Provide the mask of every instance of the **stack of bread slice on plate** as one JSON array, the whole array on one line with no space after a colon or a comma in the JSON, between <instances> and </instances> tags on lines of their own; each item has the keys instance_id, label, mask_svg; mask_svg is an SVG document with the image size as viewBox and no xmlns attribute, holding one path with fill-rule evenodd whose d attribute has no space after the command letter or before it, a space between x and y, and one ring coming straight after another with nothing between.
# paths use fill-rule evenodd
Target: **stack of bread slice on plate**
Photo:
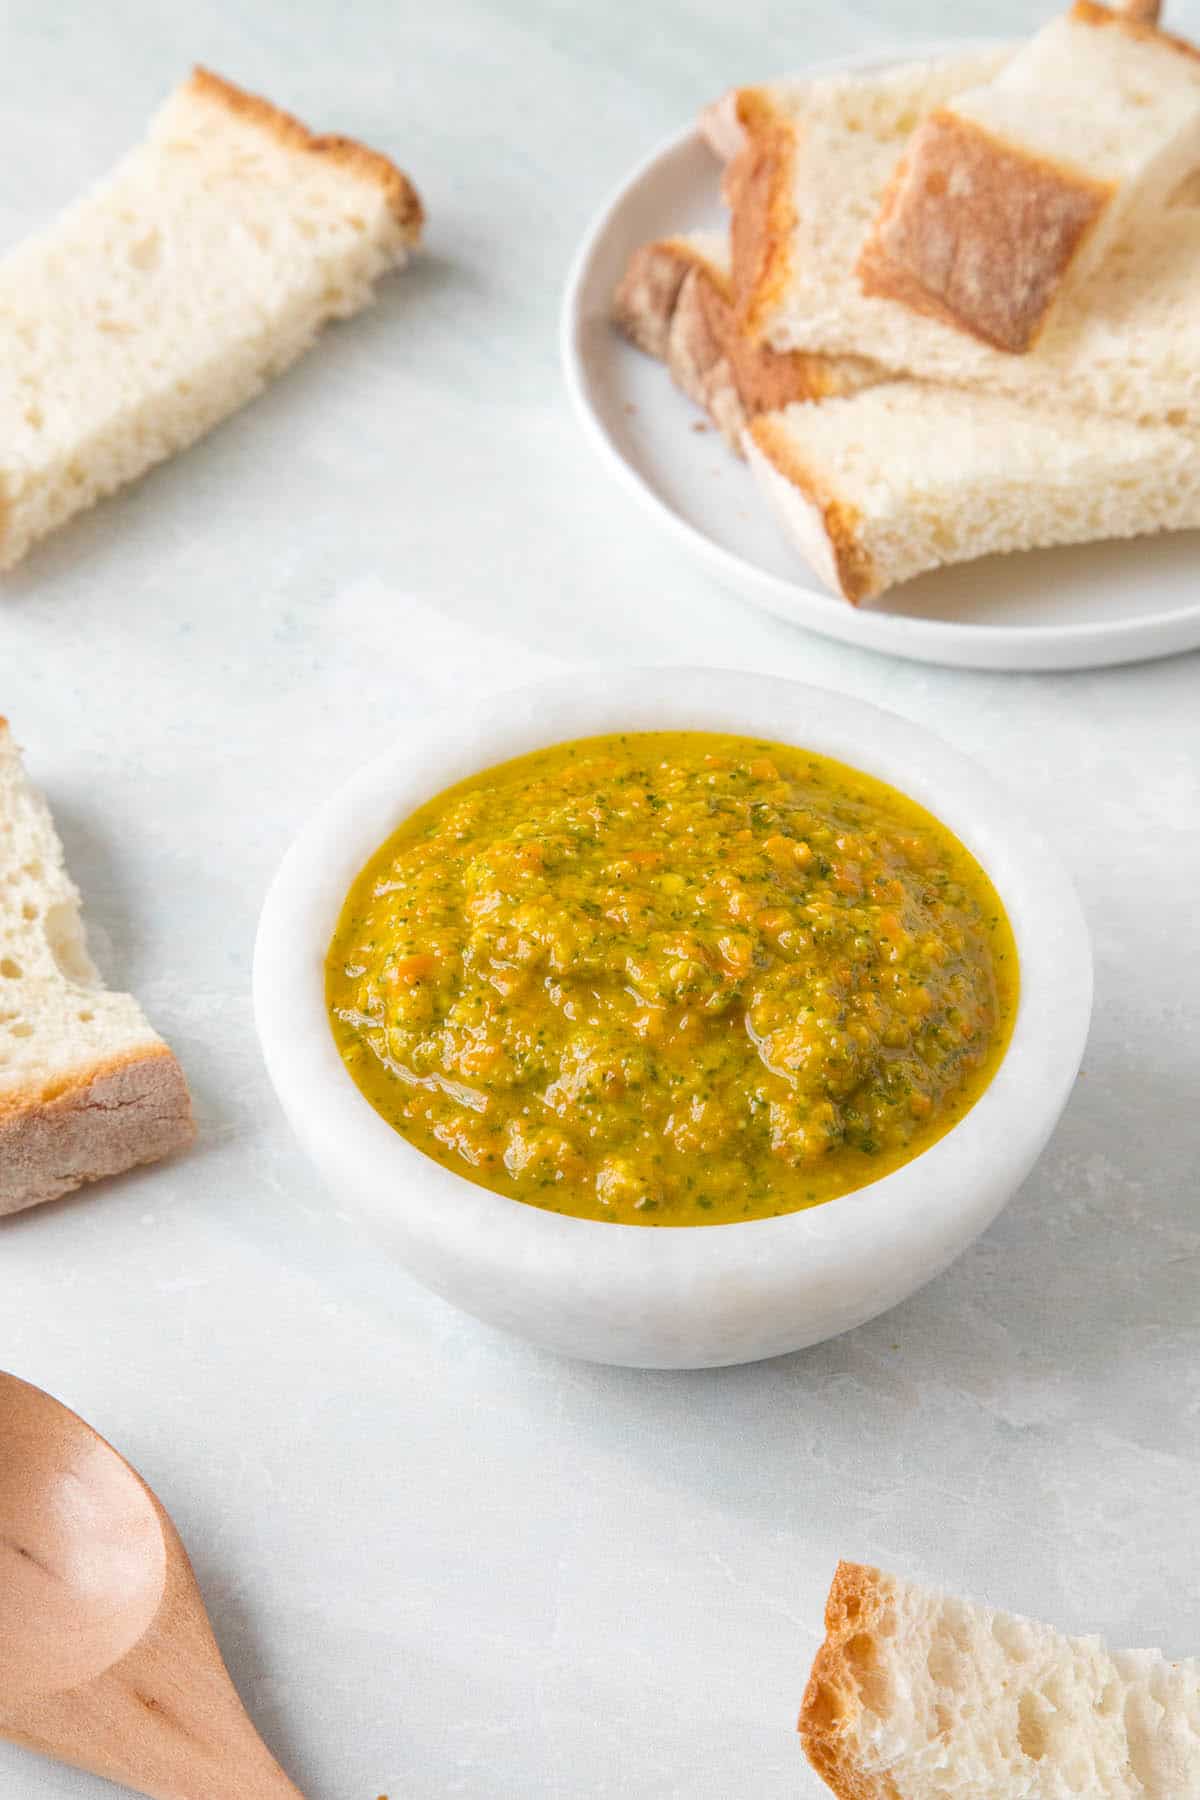
<instances>
[{"instance_id":1,"label":"stack of bread slice on plate","mask_svg":"<svg viewBox=\"0 0 1200 1800\"><path fill-rule=\"evenodd\" d=\"M1200 52L1149 21L1081 0L1024 45L956 53L932 62L736 90L705 112L700 126L723 165L729 233L670 238L637 250L614 298L615 322L640 347L665 361L679 386L710 411L812 569L832 591L858 603L933 567L998 552L1200 526L1200 101Z\"/></svg>"}]
</instances>

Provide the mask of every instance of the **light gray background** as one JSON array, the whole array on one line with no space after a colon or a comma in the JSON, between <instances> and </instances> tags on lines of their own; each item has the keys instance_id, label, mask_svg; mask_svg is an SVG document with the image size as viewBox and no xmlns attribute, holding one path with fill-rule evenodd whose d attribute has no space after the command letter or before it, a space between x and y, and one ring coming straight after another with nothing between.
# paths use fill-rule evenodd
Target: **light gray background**
<instances>
[{"instance_id":1,"label":"light gray background","mask_svg":"<svg viewBox=\"0 0 1200 1800\"><path fill-rule=\"evenodd\" d=\"M0 1227L0 1363L59 1393L116 1441L158 1489L192 1548L222 1644L255 1716L312 1800L466 1796L742 1800L817 1794L791 1731L835 1557L861 1557L1122 1641L1200 1651L1197 1129L1198 658L1066 678L961 675L885 661L808 637L746 610L687 569L598 470L565 407L556 362L556 309L570 254L595 206L630 165L724 85L845 50L1034 25L1044 9L1000 0L858 4L381 4L114 1L101 8L7 0L0 7L0 240L16 239L105 166L194 57L395 155L416 177L431 211L428 257L245 415L33 555L0 597L0 699L54 805L107 975L139 993L193 1080L202 1135L193 1155ZM521 678L552 660L704 661L788 672L877 701L938 728L1026 798L1075 870L1096 939L1098 1008L1083 1077L1050 1152L1001 1221L947 1276L885 1319L815 1351L765 1366L691 1376L607 1371L557 1362L463 1319L392 1271L339 1215L293 1148L259 1066L247 997L254 919L270 871L308 808L427 699ZM0 1748L0 1793L81 1800L108 1790ZM1200 28L1195 2L1173 9L1179 27Z\"/></svg>"}]
</instances>

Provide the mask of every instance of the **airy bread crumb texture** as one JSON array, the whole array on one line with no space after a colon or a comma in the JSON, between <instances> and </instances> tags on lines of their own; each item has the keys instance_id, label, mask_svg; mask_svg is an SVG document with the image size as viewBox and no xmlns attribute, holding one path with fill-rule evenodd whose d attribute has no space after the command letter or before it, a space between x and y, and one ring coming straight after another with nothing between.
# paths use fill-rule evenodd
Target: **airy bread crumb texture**
<instances>
[{"instance_id":1,"label":"airy bread crumb texture","mask_svg":"<svg viewBox=\"0 0 1200 1800\"><path fill-rule=\"evenodd\" d=\"M746 443L751 466L786 532L821 579L852 602L868 599L929 569L989 554L1200 526L1200 462L1193 434L1175 428L1025 406L1007 397L900 380L814 406L793 406L750 422Z\"/></svg>"},{"instance_id":2,"label":"airy bread crumb texture","mask_svg":"<svg viewBox=\"0 0 1200 1800\"><path fill-rule=\"evenodd\" d=\"M168 98L143 142L50 226L13 249L0 263L0 566L11 568L44 533L198 438L258 392L312 344L323 324L365 307L381 274L403 262L421 231L421 205L409 181L387 159L345 138L315 136L292 117L202 69Z\"/></svg>"},{"instance_id":3,"label":"airy bread crumb texture","mask_svg":"<svg viewBox=\"0 0 1200 1800\"><path fill-rule=\"evenodd\" d=\"M782 348L821 349L817 343L783 342L794 289L796 306L806 303L810 286L819 286L825 260L838 255L844 269L857 254L877 211L883 189L909 136L929 112L959 92L992 78L1012 52L1001 50L968 52L935 61L905 64L877 73L785 82L738 90L722 104L718 117L736 117L740 149L724 170L723 189L732 213L733 278L743 327L755 338ZM886 357L855 347L850 354L870 354L886 365ZM730 149L735 139L728 131L722 141Z\"/></svg>"},{"instance_id":4,"label":"airy bread crumb texture","mask_svg":"<svg viewBox=\"0 0 1200 1800\"><path fill-rule=\"evenodd\" d=\"M933 110L1005 66L1005 54L967 64L959 59L813 83L784 116L768 102L741 110L748 146L726 175L733 202L734 279L742 318L751 336L774 347L830 355L868 355L886 368L935 381L990 390L1030 402L1155 422L1200 424L1200 356L1196 355L1195 296L1200 290L1200 207L1178 203L1139 215L1117 239L1089 281L1071 285L1031 350L1017 357L888 298L862 292L858 272L859 256L911 131ZM768 164L750 183L737 175L765 156ZM1190 193L1186 179L1174 189L1177 203Z\"/></svg>"},{"instance_id":5,"label":"airy bread crumb texture","mask_svg":"<svg viewBox=\"0 0 1200 1800\"><path fill-rule=\"evenodd\" d=\"M87 951L79 895L66 870L61 846L46 804L28 783L8 725L0 720L0 1215L58 1196L86 1181L155 1159L191 1141L194 1129L186 1084L176 1060L131 996L109 991L102 984Z\"/></svg>"},{"instance_id":6,"label":"airy bread crumb texture","mask_svg":"<svg viewBox=\"0 0 1200 1800\"><path fill-rule=\"evenodd\" d=\"M1200 1793L1200 1663L1170 1663L1157 1651L1110 1652L1097 1637L1068 1638L1046 1625L944 1595L868 1567L844 1563L837 1570L826 1605L826 1639L817 1653L798 1724L808 1759L839 1800L1194 1800Z\"/></svg>"},{"instance_id":7,"label":"airy bread crumb texture","mask_svg":"<svg viewBox=\"0 0 1200 1800\"><path fill-rule=\"evenodd\" d=\"M887 377L866 359L814 356L799 352L778 352L750 341L740 327L733 298L728 237L707 231L660 240L635 250L613 300L613 321L636 346L664 362L677 386L708 413L734 452L741 457L747 421L795 402L808 402L857 391Z\"/></svg>"},{"instance_id":8,"label":"airy bread crumb texture","mask_svg":"<svg viewBox=\"0 0 1200 1800\"><path fill-rule=\"evenodd\" d=\"M986 83L963 92L923 120L906 147L858 265L863 291L896 301L1012 353L1023 353L1034 343L1069 286L1085 280L1120 234L1144 215L1161 209L1170 193L1200 162L1200 59L1177 40L1087 3L1048 24Z\"/></svg>"}]
</instances>

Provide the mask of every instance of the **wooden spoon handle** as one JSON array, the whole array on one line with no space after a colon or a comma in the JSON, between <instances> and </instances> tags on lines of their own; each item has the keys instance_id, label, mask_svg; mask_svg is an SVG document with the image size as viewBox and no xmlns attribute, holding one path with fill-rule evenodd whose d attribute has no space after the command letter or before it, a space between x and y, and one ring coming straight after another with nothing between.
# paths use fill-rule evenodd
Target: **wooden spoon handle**
<instances>
[{"instance_id":1,"label":"wooden spoon handle","mask_svg":"<svg viewBox=\"0 0 1200 1800\"><path fill-rule=\"evenodd\" d=\"M142 1479L85 1422L38 1389L0 1371L0 1735L28 1749L97 1774L155 1800L304 1800L255 1732L225 1668L186 1551L167 1513Z\"/></svg>"},{"instance_id":2,"label":"wooden spoon handle","mask_svg":"<svg viewBox=\"0 0 1200 1800\"><path fill-rule=\"evenodd\" d=\"M257 1736L221 1673L192 1670L187 1685L162 1682L162 1670L140 1666L137 1654L86 1687L29 1704L4 1723L3 1735L26 1748L95 1773L156 1800L305 1800Z\"/></svg>"},{"instance_id":3,"label":"wooden spoon handle","mask_svg":"<svg viewBox=\"0 0 1200 1800\"><path fill-rule=\"evenodd\" d=\"M97 1774L155 1800L305 1800L265 1746L245 1712L220 1655L184 1548L160 1503L150 1495L160 1520L166 1552L165 1582L159 1610L132 1650L88 1683L0 1707L0 1733L23 1746Z\"/></svg>"}]
</instances>

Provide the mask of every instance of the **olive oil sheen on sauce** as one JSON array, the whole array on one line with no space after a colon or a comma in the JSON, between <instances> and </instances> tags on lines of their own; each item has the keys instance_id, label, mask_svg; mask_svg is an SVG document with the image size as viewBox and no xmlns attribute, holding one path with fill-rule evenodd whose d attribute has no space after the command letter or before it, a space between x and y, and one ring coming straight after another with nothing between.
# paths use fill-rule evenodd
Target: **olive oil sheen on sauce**
<instances>
[{"instance_id":1,"label":"olive oil sheen on sauce","mask_svg":"<svg viewBox=\"0 0 1200 1800\"><path fill-rule=\"evenodd\" d=\"M994 887L965 847L927 811L880 781L804 750L722 733L652 732L590 738L548 748L482 772L422 805L374 854L351 886L327 956L327 1004L337 1047L353 1080L380 1115L419 1150L465 1178L519 1201L579 1217L642 1226L709 1226L771 1217L822 1203L875 1180L926 1150L974 1105L1004 1056L1017 1009L1018 969L1013 935Z\"/></svg>"}]
</instances>

